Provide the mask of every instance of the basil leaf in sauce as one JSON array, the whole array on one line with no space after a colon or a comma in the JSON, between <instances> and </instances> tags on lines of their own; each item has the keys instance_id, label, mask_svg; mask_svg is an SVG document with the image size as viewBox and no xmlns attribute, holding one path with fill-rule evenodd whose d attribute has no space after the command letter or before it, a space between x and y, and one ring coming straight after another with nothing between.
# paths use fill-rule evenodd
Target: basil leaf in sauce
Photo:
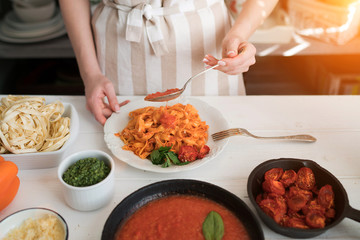
<instances>
[{"instance_id":1,"label":"basil leaf in sauce","mask_svg":"<svg viewBox=\"0 0 360 240\"><path fill-rule=\"evenodd\" d=\"M224 234L224 226L223 221L221 217L217 212L213 211L211 211L207 216L204 221L202 227L203 234L206 240L221 240Z\"/></svg>"}]
</instances>

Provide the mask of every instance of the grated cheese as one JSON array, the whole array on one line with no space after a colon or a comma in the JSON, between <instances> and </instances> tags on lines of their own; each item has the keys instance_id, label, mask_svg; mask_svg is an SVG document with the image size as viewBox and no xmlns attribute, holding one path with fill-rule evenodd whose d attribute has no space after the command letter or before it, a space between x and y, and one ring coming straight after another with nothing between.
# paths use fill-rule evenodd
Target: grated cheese
<instances>
[{"instance_id":1,"label":"grated cheese","mask_svg":"<svg viewBox=\"0 0 360 240\"><path fill-rule=\"evenodd\" d=\"M60 220L56 217L52 215L47 215L36 219L30 218L26 219L20 226L11 230L2 240L65 240L65 231L63 225Z\"/></svg>"}]
</instances>

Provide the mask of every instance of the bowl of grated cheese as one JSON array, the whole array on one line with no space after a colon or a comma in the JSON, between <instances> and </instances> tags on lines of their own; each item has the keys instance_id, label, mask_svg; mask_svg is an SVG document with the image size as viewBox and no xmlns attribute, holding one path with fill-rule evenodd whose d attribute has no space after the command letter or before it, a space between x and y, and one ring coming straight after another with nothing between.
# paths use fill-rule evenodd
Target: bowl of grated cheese
<instances>
[{"instance_id":1,"label":"bowl of grated cheese","mask_svg":"<svg viewBox=\"0 0 360 240\"><path fill-rule=\"evenodd\" d=\"M58 213L50 209L44 208L27 208L16 212L8 216L0 221L0 240L10 240L27 239L32 240L39 239L68 240L68 227L66 222L64 218Z\"/></svg>"}]
</instances>

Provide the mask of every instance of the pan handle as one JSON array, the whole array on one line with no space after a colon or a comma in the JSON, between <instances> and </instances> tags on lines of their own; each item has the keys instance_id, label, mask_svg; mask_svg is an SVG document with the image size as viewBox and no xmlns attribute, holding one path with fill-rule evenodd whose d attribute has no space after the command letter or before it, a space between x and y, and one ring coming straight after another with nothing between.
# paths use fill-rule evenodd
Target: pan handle
<instances>
[{"instance_id":1,"label":"pan handle","mask_svg":"<svg viewBox=\"0 0 360 240\"><path fill-rule=\"evenodd\" d=\"M346 217L351 218L351 219L356 221L359 222L360 222L360 211L351 207L352 206L348 206L347 210L347 214Z\"/></svg>"}]
</instances>

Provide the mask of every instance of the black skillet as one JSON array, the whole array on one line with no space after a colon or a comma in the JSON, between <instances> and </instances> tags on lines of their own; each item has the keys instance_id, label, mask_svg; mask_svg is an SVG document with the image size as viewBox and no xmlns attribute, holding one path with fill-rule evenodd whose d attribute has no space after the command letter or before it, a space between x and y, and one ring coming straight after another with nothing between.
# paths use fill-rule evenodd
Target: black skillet
<instances>
[{"instance_id":1,"label":"black skillet","mask_svg":"<svg viewBox=\"0 0 360 240\"><path fill-rule=\"evenodd\" d=\"M209 183L196 180L180 179L174 180L167 180L154 183L146 186L134 192L121 201L110 214L104 226L101 239L104 240L113 240L117 230L124 222L127 218L144 205L153 200L167 196L177 194L183 194L200 196L205 197L225 206L229 210L233 212L240 220L253 240L261 240L265 238L260 224L255 215L243 201L235 195L228 191L215 185Z\"/></svg>"},{"instance_id":2,"label":"black skillet","mask_svg":"<svg viewBox=\"0 0 360 240\"><path fill-rule=\"evenodd\" d=\"M286 158L281 158L279 159L269 160L262 163L253 170L249 176L247 186L248 195L258 214L265 224L274 231L283 235L294 238L307 238L314 237L323 233L336 225L346 217L350 218L360 223L360 211L352 208L349 204L348 196L344 188L337 178L328 171L313 161L300 159ZM304 166L311 168L315 176L317 186L320 187L326 184L330 184L333 188L335 196L335 207L336 215L334 220L328 225L321 229L302 229L283 227L276 223L273 219L263 212L256 202L256 196L262 192L262 183L264 180L264 175L267 170L278 167L282 168L285 170L290 169L297 170Z\"/></svg>"}]
</instances>

